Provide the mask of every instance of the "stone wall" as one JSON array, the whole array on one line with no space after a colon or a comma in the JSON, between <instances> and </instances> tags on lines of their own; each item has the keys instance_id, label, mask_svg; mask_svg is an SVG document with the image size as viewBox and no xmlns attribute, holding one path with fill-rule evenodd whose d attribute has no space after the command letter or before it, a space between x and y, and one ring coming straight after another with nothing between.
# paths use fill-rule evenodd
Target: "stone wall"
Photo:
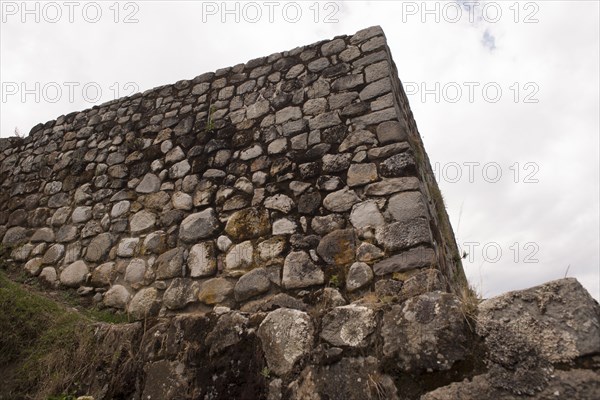
<instances>
[{"instance_id":1,"label":"stone wall","mask_svg":"<svg viewBox=\"0 0 600 400\"><path fill-rule=\"evenodd\" d=\"M22 264L24 270L52 287L73 288L99 305L129 312L134 318L194 311L210 311L215 305L249 311L309 303L311 296L320 296L333 305L359 301L398 302L434 290L457 292L465 283L452 230L382 29L374 27L356 33L274 54L64 116L34 127L27 138L0 139L0 237L15 261ZM332 342L345 342L343 337L330 337ZM348 317L357 310L339 311Z\"/></svg>"}]
</instances>

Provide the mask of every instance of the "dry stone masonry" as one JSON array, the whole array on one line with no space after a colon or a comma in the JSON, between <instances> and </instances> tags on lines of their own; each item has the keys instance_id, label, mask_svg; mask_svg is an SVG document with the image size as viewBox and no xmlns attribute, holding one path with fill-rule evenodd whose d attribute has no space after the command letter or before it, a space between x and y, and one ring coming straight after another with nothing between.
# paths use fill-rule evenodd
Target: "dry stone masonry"
<instances>
[{"instance_id":1,"label":"dry stone masonry","mask_svg":"<svg viewBox=\"0 0 600 400\"><path fill-rule=\"evenodd\" d=\"M382 30L374 26L356 33L274 54L70 114L34 127L27 138L0 139L0 239L21 270L55 290L74 290L88 302L146 322L97 327L97 354L106 354L107 364L92 366L84 387L96 398L325 400L402 399L511 399L540 394L541 398L598 398L600 308L575 280L566 280L473 305L465 297L468 288L443 202ZM128 343L137 350L118 359L108 343Z\"/></svg>"},{"instance_id":2,"label":"dry stone masonry","mask_svg":"<svg viewBox=\"0 0 600 400\"><path fill-rule=\"evenodd\" d=\"M12 257L28 272L54 287L74 288L105 306L126 311L140 318L213 307L250 308L278 293L297 298L329 286L352 301L373 292L403 297L402 291L393 291L393 274L413 275L433 268L441 272L435 284L449 293L463 280L446 214L440 211L432 174L381 29L376 27L343 37L264 57L68 115L35 127L26 139L2 139L0 146L2 189L0 204L0 233L3 245L13 247Z\"/></svg>"}]
</instances>

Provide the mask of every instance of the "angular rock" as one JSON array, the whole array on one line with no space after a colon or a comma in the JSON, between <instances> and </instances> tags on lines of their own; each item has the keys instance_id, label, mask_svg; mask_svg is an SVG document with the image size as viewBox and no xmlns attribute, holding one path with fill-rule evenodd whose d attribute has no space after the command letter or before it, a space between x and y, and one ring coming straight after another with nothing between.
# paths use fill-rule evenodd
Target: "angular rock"
<instances>
[{"instance_id":1,"label":"angular rock","mask_svg":"<svg viewBox=\"0 0 600 400\"><path fill-rule=\"evenodd\" d=\"M442 371L451 369L455 362L465 359L468 355L470 349L468 327L461 309L461 303L453 294L437 292L432 292L408 300L400 305L395 305L388 311L384 313L381 334L383 341L383 351L384 361L388 362L406 372L415 372L431 370L436 371Z\"/></svg>"},{"instance_id":2,"label":"angular rock","mask_svg":"<svg viewBox=\"0 0 600 400\"><path fill-rule=\"evenodd\" d=\"M309 353L312 347L314 327L309 315L302 311L283 308L270 312L260 325L257 334L261 341L269 369L279 376L284 375L291 371L297 361L301 358Z\"/></svg>"},{"instance_id":3,"label":"angular rock","mask_svg":"<svg viewBox=\"0 0 600 400\"><path fill-rule=\"evenodd\" d=\"M214 275L217 271L216 253L213 242L209 241L210 242L202 242L194 245L190 250L187 260L188 269L189 269L191 278L205 277Z\"/></svg>"},{"instance_id":4,"label":"angular rock","mask_svg":"<svg viewBox=\"0 0 600 400\"><path fill-rule=\"evenodd\" d=\"M95 287L100 287L109 286L113 281L116 275L115 264L114 262L108 262L98 266L92 271L90 281L91 285Z\"/></svg>"},{"instance_id":5,"label":"angular rock","mask_svg":"<svg viewBox=\"0 0 600 400\"><path fill-rule=\"evenodd\" d=\"M64 245L60 244L54 244L48 248L43 257L43 264L56 264L64 255L65 249Z\"/></svg>"},{"instance_id":6,"label":"angular rock","mask_svg":"<svg viewBox=\"0 0 600 400\"><path fill-rule=\"evenodd\" d=\"M264 204L265 208L277 210L285 214L289 213L295 205L295 204L291 198L283 194L276 194L276 195L269 197L265 199Z\"/></svg>"},{"instance_id":7,"label":"angular rock","mask_svg":"<svg viewBox=\"0 0 600 400\"><path fill-rule=\"evenodd\" d=\"M252 265L253 261L253 256L254 250L253 245L251 241L245 241L238 244L233 245L229 250L225 258L225 269L228 271L242 270L247 269Z\"/></svg>"},{"instance_id":8,"label":"angular rock","mask_svg":"<svg viewBox=\"0 0 600 400\"><path fill-rule=\"evenodd\" d=\"M134 255L137 246L139 242L139 238L122 238L117 247L117 255L120 257L130 257Z\"/></svg>"},{"instance_id":9,"label":"angular rock","mask_svg":"<svg viewBox=\"0 0 600 400\"><path fill-rule=\"evenodd\" d=\"M156 215L146 210L143 210L136 213L131 217L130 222L130 231L132 235L137 235L148 232L155 226L156 222Z\"/></svg>"},{"instance_id":10,"label":"angular rock","mask_svg":"<svg viewBox=\"0 0 600 400\"><path fill-rule=\"evenodd\" d=\"M319 192L315 191L310 191L312 192L305 193L301 195L298 201L298 212L301 214L306 214L313 215L320 206L321 204L321 196Z\"/></svg>"},{"instance_id":11,"label":"angular rock","mask_svg":"<svg viewBox=\"0 0 600 400\"><path fill-rule=\"evenodd\" d=\"M321 338L335 346L362 347L366 345L365 339L373 332L376 326L375 317L375 313L370 309L366 307L354 305L349 305L335 308L324 316L322 322Z\"/></svg>"},{"instance_id":12,"label":"angular rock","mask_svg":"<svg viewBox=\"0 0 600 400\"><path fill-rule=\"evenodd\" d=\"M330 214L323 216L317 216L312 219L311 223L311 227L316 233L320 235L324 235L335 230L344 228L346 223L345 219L342 215L336 214Z\"/></svg>"},{"instance_id":13,"label":"angular rock","mask_svg":"<svg viewBox=\"0 0 600 400\"><path fill-rule=\"evenodd\" d=\"M97 262L103 259L107 256L110 249L113 243L113 236L109 233L102 233L93 239L88 246L86 251L85 258L88 261L93 262Z\"/></svg>"},{"instance_id":14,"label":"angular rock","mask_svg":"<svg viewBox=\"0 0 600 400\"><path fill-rule=\"evenodd\" d=\"M153 174L147 173L137 186L136 185L135 191L139 193L146 194L158 192L160 188L161 182L160 178Z\"/></svg>"},{"instance_id":15,"label":"angular rock","mask_svg":"<svg viewBox=\"0 0 600 400\"><path fill-rule=\"evenodd\" d=\"M416 170L416 165L413 156L406 152L404 153L400 153L390 157L380 164L380 174L385 177L399 177L408 176L414 174Z\"/></svg>"},{"instance_id":16,"label":"angular rock","mask_svg":"<svg viewBox=\"0 0 600 400\"><path fill-rule=\"evenodd\" d=\"M417 191L410 191L397 194L391 197L388 202L387 213L396 221L404 221L420 217L427 218L428 214L422 194Z\"/></svg>"},{"instance_id":17,"label":"angular rock","mask_svg":"<svg viewBox=\"0 0 600 400\"><path fill-rule=\"evenodd\" d=\"M351 209L354 204L360 202L360 198L356 194L354 191L347 188L345 188L338 191L328 194L325 198L323 202L324 207L328 210L334 212L345 212Z\"/></svg>"},{"instance_id":18,"label":"angular rock","mask_svg":"<svg viewBox=\"0 0 600 400\"><path fill-rule=\"evenodd\" d=\"M436 263L436 257L433 249L426 247L417 247L392 256L374 264L373 269L376 275L380 276L396 272L403 272L415 269L425 268L434 266Z\"/></svg>"},{"instance_id":19,"label":"angular rock","mask_svg":"<svg viewBox=\"0 0 600 400\"><path fill-rule=\"evenodd\" d=\"M178 310L183 308L189 304L198 301L197 295L199 290L199 283L185 279L175 277L163 295L163 304L169 309L174 310Z\"/></svg>"},{"instance_id":20,"label":"angular rock","mask_svg":"<svg viewBox=\"0 0 600 400\"><path fill-rule=\"evenodd\" d=\"M407 141L408 139L407 129L405 125L397 121L388 121L382 123L378 125L377 130L377 136L381 144L385 144L397 142Z\"/></svg>"},{"instance_id":21,"label":"angular rock","mask_svg":"<svg viewBox=\"0 0 600 400\"><path fill-rule=\"evenodd\" d=\"M269 214L267 210L254 208L249 208L235 212L230 218L229 218L225 227L225 232L235 240L245 240L267 235L271 228L269 220Z\"/></svg>"},{"instance_id":22,"label":"angular rock","mask_svg":"<svg viewBox=\"0 0 600 400\"><path fill-rule=\"evenodd\" d=\"M270 287L270 278L265 268L257 268L245 274L239 279L234 288L234 293L235 297L238 302L248 300L248 299L268 291Z\"/></svg>"},{"instance_id":23,"label":"angular rock","mask_svg":"<svg viewBox=\"0 0 600 400\"><path fill-rule=\"evenodd\" d=\"M365 187L365 194L369 196L383 196L399 192L419 189L419 180L415 177L402 177L400 178L395 178L385 179L380 182L370 184Z\"/></svg>"},{"instance_id":24,"label":"angular rock","mask_svg":"<svg viewBox=\"0 0 600 400\"><path fill-rule=\"evenodd\" d=\"M373 163L366 163L364 164L352 164L349 169L347 175L347 183L349 187L362 186L375 181L378 180L377 166Z\"/></svg>"},{"instance_id":25,"label":"angular rock","mask_svg":"<svg viewBox=\"0 0 600 400\"><path fill-rule=\"evenodd\" d=\"M146 272L146 263L144 259L134 258L129 263L125 271L124 280L128 283L134 288L138 288L144 280Z\"/></svg>"},{"instance_id":26,"label":"angular rock","mask_svg":"<svg viewBox=\"0 0 600 400\"><path fill-rule=\"evenodd\" d=\"M345 154L327 154L323 156L322 161L323 163L322 168L324 173L331 173L340 172L346 170L350 165L351 160L354 155L347 153Z\"/></svg>"},{"instance_id":27,"label":"angular rock","mask_svg":"<svg viewBox=\"0 0 600 400\"><path fill-rule=\"evenodd\" d=\"M181 222L179 233L179 239L185 242L191 243L201 239L207 238L215 234L219 230L220 226L215 210L213 208L209 208L200 212L189 215Z\"/></svg>"},{"instance_id":28,"label":"angular rock","mask_svg":"<svg viewBox=\"0 0 600 400\"><path fill-rule=\"evenodd\" d=\"M336 230L328 234L321 239L317 248L317 253L329 264L341 265L350 263L355 260L355 231L352 229L346 229L342 230Z\"/></svg>"},{"instance_id":29,"label":"angular rock","mask_svg":"<svg viewBox=\"0 0 600 400\"><path fill-rule=\"evenodd\" d=\"M372 200L368 200L354 205L350 215L350 221L356 229L362 229L368 227L372 227L376 228L385 224L385 220L378 207L376 202Z\"/></svg>"},{"instance_id":30,"label":"angular rock","mask_svg":"<svg viewBox=\"0 0 600 400\"><path fill-rule=\"evenodd\" d=\"M35 276L39 275L42 270L43 262L42 263L42 258L38 257L35 258L31 259L22 267L30 274L30 275Z\"/></svg>"},{"instance_id":31,"label":"angular rock","mask_svg":"<svg viewBox=\"0 0 600 400\"><path fill-rule=\"evenodd\" d=\"M401 222L396 222L380 227L376 229L376 237L378 244L382 245L388 251L396 251L405 249L422 244L431 244L431 236L428 221L422 217Z\"/></svg>"},{"instance_id":32,"label":"angular rock","mask_svg":"<svg viewBox=\"0 0 600 400\"><path fill-rule=\"evenodd\" d=\"M295 289L307 287L315 285L320 285L324 283L324 273L318 266L314 264L308 253L301 251L292 251L285 258L282 277L282 285L287 289Z\"/></svg>"},{"instance_id":33,"label":"angular rock","mask_svg":"<svg viewBox=\"0 0 600 400\"><path fill-rule=\"evenodd\" d=\"M160 255L156 260L154 266L156 273L156 279L168 279L182 276L183 274L184 253L183 248L174 248Z\"/></svg>"},{"instance_id":34,"label":"angular rock","mask_svg":"<svg viewBox=\"0 0 600 400\"><path fill-rule=\"evenodd\" d=\"M343 152L350 150L362 145L377 145L378 142L375 136L372 132L365 130L357 130L349 134L340 145L338 151Z\"/></svg>"},{"instance_id":35,"label":"angular rock","mask_svg":"<svg viewBox=\"0 0 600 400\"><path fill-rule=\"evenodd\" d=\"M282 218L277 220L273 223L272 235L287 235L295 233L297 229L297 226L295 222L290 220L286 218Z\"/></svg>"}]
</instances>

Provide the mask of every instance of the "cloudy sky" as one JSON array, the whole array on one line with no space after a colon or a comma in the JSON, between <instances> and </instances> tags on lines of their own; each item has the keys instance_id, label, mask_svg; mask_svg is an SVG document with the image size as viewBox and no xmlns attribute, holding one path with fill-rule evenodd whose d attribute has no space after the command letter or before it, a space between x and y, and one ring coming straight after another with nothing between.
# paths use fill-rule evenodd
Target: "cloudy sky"
<instances>
[{"instance_id":1,"label":"cloudy sky","mask_svg":"<svg viewBox=\"0 0 600 400\"><path fill-rule=\"evenodd\" d=\"M0 106L0 137L13 136L16 128L25 136L33 125L119 97L267 55L376 25L382 25L443 194L460 247L469 254L463 263L471 283L486 297L568 276L577 277L596 299L600 298L599 133L599 3L595 1L438 1L336 1L212 2L204 1L42 2L0 1L2 14L0 29L0 80L3 88Z\"/></svg>"}]
</instances>

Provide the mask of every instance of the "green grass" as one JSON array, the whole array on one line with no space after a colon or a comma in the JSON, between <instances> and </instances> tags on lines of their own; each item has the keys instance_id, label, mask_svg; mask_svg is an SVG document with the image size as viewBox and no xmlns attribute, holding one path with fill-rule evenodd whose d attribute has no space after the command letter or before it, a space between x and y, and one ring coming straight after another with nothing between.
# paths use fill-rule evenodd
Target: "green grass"
<instances>
[{"instance_id":1,"label":"green grass","mask_svg":"<svg viewBox=\"0 0 600 400\"><path fill-rule=\"evenodd\" d=\"M70 395L63 393L77 393L80 386L78 380L81 379L86 361L93 357L94 336L93 335L94 323L99 321L113 323L126 321L126 316L112 314L106 311L95 309L82 309L81 312L65 306L22 286L10 280L0 268L0 338L0 373L3 383L0 387L0 398L19 399L71 399Z\"/></svg>"}]
</instances>

